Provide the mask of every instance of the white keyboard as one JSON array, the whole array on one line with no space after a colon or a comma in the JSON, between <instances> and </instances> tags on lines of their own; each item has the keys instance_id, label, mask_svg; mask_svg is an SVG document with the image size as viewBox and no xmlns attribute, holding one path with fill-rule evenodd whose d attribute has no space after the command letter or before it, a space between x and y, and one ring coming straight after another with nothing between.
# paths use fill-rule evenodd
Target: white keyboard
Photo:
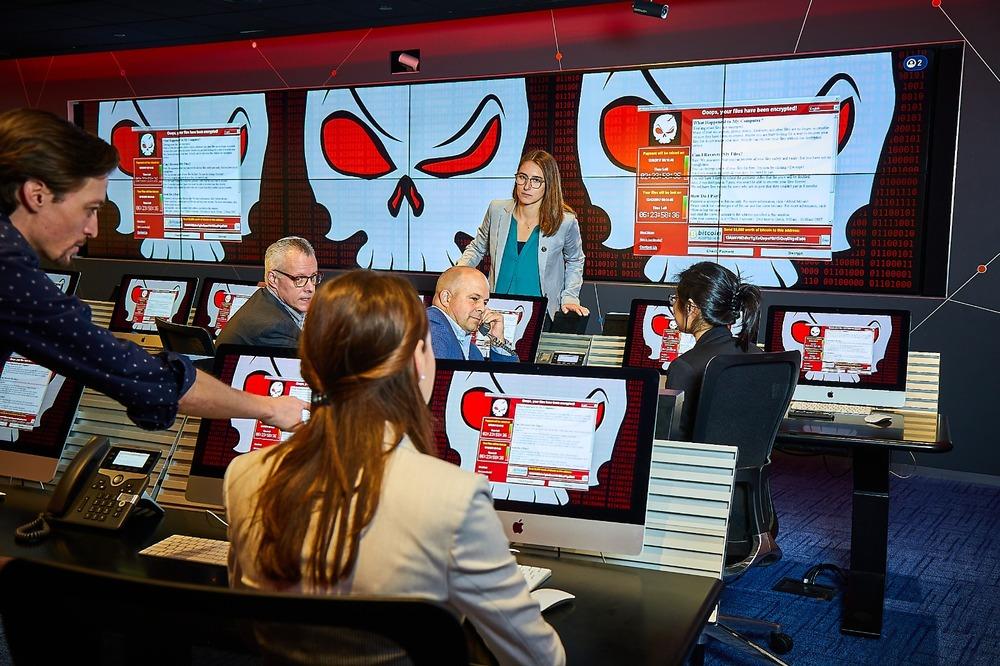
<instances>
[{"instance_id":1,"label":"white keyboard","mask_svg":"<svg viewBox=\"0 0 1000 666\"><path fill-rule=\"evenodd\" d=\"M834 403L811 402L801 401L792 401L789 407L790 410L806 411L813 412L828 412L838 414L869 415L873 409L871 406Z\"/></svg>"},{"instance_id":2,"label":"white keyboard","mask_svg":"<svg viewBox=\"0 0 1000 666\"><path fill-rule=\"evenodd\" d=\"M528 585L529 591L533 591L546 581L552 574L552 570L547 568L522 565L518 565L518 568L524 577Z\"/></svg>"},{"instance_id":3,"label":"white keyboard","mask_svg":"<svg viewBox=\"0 0 1000 666\"><path fill-rule=\"evenodd\" d=\"M227 562L229 547L228 541L175 534L139 552L144 555L202 563L212 565L227 566Z\"/></svg>"}]
</instances>

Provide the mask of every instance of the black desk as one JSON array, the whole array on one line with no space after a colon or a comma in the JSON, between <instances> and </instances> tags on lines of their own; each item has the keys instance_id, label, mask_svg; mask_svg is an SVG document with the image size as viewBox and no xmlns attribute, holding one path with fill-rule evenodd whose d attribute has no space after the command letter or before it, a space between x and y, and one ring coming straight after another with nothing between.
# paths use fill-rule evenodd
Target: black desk
<instances>
[{"instance_id":1,"label":"black desk","mask_svg":"<svg viewBox=\"0 0 1000 666\"><path fill-rule=\"evenodd\" d=\"M553 569L549 585L575 593L578 599L547 612L545 616L560 635L570 664L684 664L719 596L722 584L717 579L615 566L570 559L557 559L523 554L518 557L524 563ZM134 576L199 584L226 585L226 568L137 555L139 550L174 533L225 539L225 529L204 511L168 510L165 519L156 526L130 528L118 533L57 526L48 540L36 546L24 547L13 542L14 528L34 517L44 507L48 497L39 491L14 489L0 506L0 556L29 558L67 563Z\"/></svg>"},{"instance_id":2,"label":"black desk","mask_svg":"<svg viewBox=\"0 0 1000 666\"><path fill-rule=\"evenodd\" d=\"M786 418L779 429L775 444L780 448L831 450L841 454L846 448L852 457L853 483L851 558L843 601L841 627L843 633L877 638L881 636L884 605L887 552L890 477L889 470L891 452L896 450L927 453L943 453L953 449L945 417L933 414L906 413L893 415L893 423L886 427L875 427L865 423L862 416L838 415L831 421Z\"/></svg>"}]
</instances>

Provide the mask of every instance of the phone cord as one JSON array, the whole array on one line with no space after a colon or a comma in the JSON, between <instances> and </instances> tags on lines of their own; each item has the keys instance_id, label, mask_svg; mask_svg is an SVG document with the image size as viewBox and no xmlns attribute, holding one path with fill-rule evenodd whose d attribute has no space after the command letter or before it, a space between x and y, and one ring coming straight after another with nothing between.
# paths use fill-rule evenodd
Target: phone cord
<instances>
[{"instance_id":1,"label":"phone cord","mask_svg":"<svg viewBox=\"0 0 1000 666\"><path fill-rule=\"evenodd\" d=\"M15 529L15 542L24 545L29 545L37 543L45 539L50 534L51 530L47 520L50 516L50 514L43 512L30 522L20 526Z\"/></svg>"}]
</instances>

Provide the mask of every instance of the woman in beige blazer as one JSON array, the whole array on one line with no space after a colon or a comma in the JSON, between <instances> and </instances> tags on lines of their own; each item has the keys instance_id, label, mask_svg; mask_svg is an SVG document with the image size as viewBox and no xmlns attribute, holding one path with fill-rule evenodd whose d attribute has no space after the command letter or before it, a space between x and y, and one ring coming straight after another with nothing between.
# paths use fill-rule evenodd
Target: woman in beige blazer
<instances>
[{"instance_id":1,"label":"woman in beige blazer","mask_svg":"<svg viewBox=\"0 0 1000 666\"><path fill-rule=\"evenodd\" d=\"M434 446L427 403L433 387L435 366L423 304L408 281L385 273L353 271L322 285L315 295L300 341L302 375L314 394L311 418L284 444L242 455L231 462L225 477L225 502L230 521L229 577L234 587L335 595L407 595L443 602L468 618L501 664L564 664L565 656L559 637L543 619L511 555L485 479L429 455Z\"/></svg>"},{"instance_id":2,"label":"woman in beige blazer","mask_svg":"<svg viewBox=\"0 0 1000 666\"><path fill-rule=\"evenodd\" d=\"M586 316L590 311L579 303L585 261L579 223L572 209L564 203L558 166L552 155L542 150L533 150L525 154L519 166L511 199L494 200L490 204L474 239L470 243L456 264L476 267L487 254L491 259L489 278L491 290L497 294L539 295L548 298L547 313L553 319L558 311Z\"/></svg>"}]
</instances>

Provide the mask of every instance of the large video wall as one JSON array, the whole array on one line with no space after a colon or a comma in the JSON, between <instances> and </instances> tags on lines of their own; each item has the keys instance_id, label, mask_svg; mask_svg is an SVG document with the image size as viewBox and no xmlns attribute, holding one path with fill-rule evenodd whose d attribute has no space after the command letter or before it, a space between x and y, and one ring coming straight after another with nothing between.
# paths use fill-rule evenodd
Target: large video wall
<instances>
[{"instance_id":1,"label":"large video wall","mask_svg":"<svg viewBox=\"0 0 1000 666\"><path fill-rule=\"evenodd\" d=\"M543 148L557 156L566 198L581 219L588 281L670 282L683 267L705 259L720 261L761 286L816 290L938 295L945 291L962 46L945 44L762 60L536 75L497 79L155 99L92 101L75 104L76 121L117 146L123 163L111 176L99 237L88 244L89 257L262 264L264 248L283 235L298 234L313 241L323 268L365 267L437 273L455 262L479 225L491 199L510 198L519 157L526 149Z\"/></svg>"}]
</instances>

